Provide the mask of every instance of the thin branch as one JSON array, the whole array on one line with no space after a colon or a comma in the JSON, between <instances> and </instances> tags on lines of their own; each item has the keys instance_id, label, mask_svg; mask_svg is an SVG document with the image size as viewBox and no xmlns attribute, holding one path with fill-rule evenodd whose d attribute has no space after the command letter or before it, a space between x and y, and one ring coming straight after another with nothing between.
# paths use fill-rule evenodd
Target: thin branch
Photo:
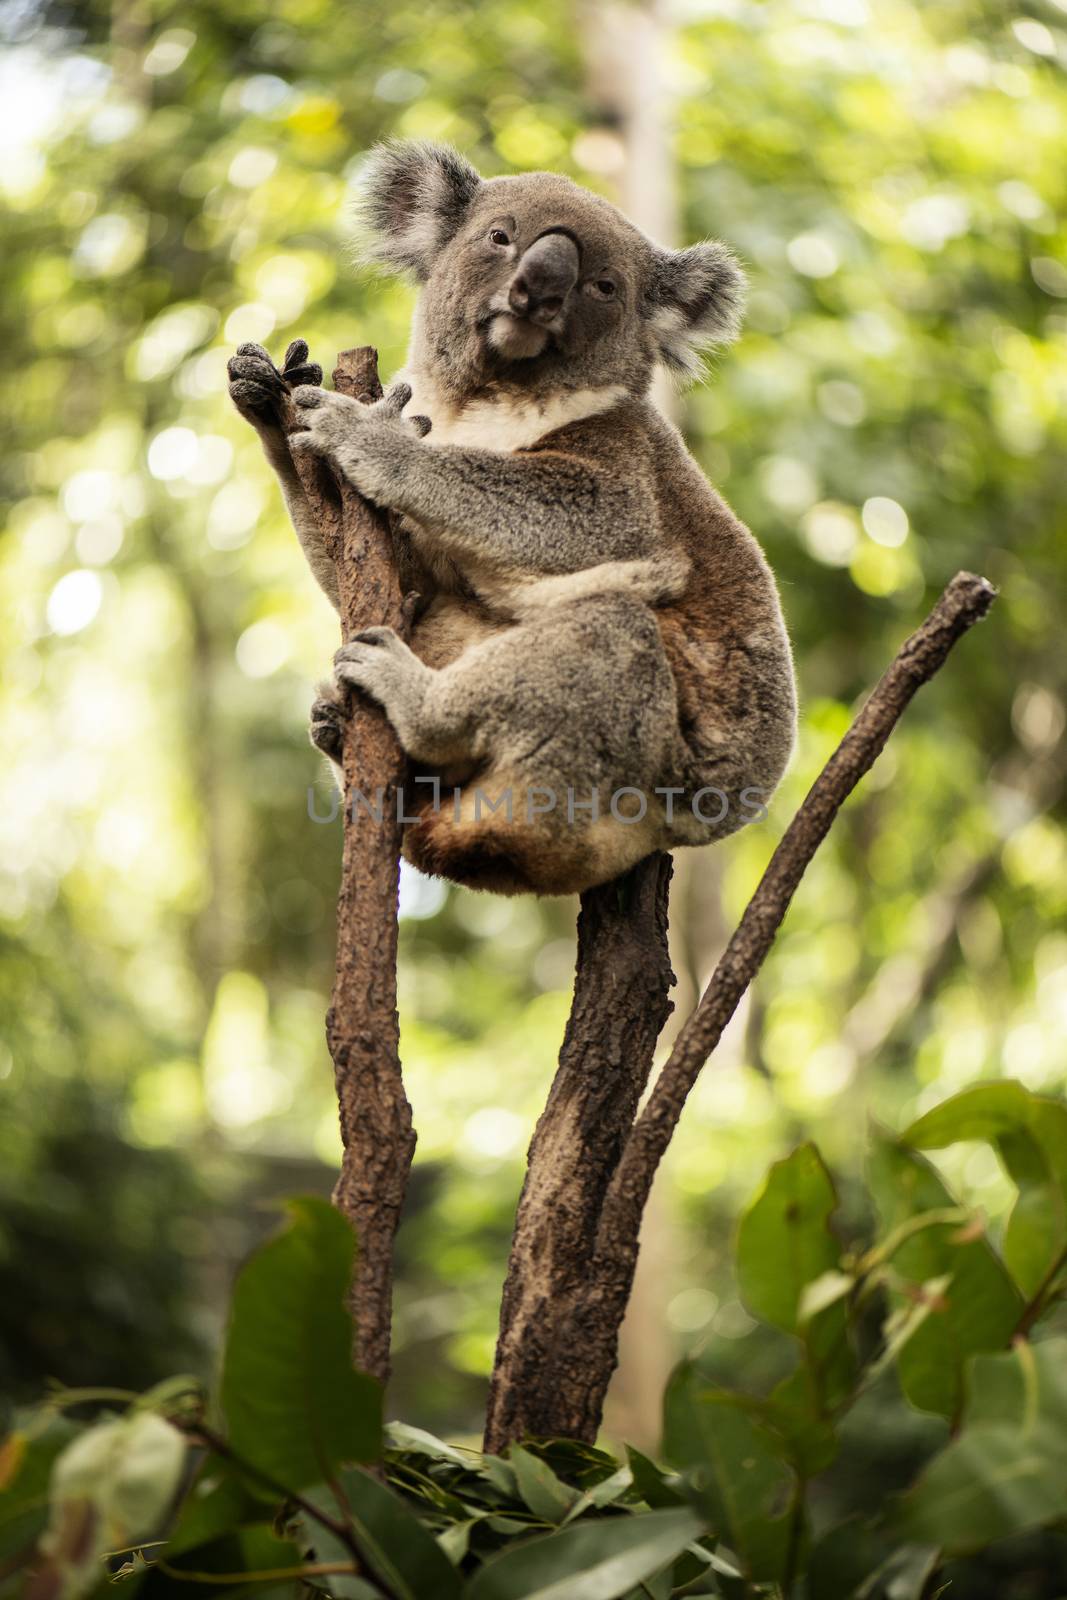
<instances>
[{"instance_id":1,"label":"thin branch","mask_svg":"<svg viewBox=\"0 0 1067 1600\"><path fill-rule=\"evenodd\" d=\"M543 1380L555 1397L555 1416L562 1424L545 1430L593 1440L598 1430L605 1392L617 1359L618 1335L633 1282L641 1219L659 1163L668 1146L689 1093L746 990L763 963L800 880L845 800L874 762L916 691L940 669L957 640L988 611L996 592L985 579L961 572L952 580L921 627L906 641L808 794L778 846L697 1007L679 1033L669 1057L615 1167L601 1209L595 1247L575 1291L545 1310L554 1319L554 1346L561 1352L581 1351L581 1360L564 1355Z\"/></svg>"},{"instance_id":2,"label":"thin branch","mask_svg":"<svg viewBox=\"0 0 1067 1600\"><path fill-rule=\"evenodd\" d=\"M1036 1322L1052 1299L1056 1284L1056 1280L1067 1264L1067 1246L1065 1246L1053 1260L1036 1289L1025 1305L1012 1336L1012 1341L1028 1338Z\"/></svg>"},{"instance_id":3,"label":"thin branch","mask_svg":"<svg viewBox=\"0 0 1067 1600\"><path fill-rule=\"evenodd\" d=\"M332 1199L357 1232L358 1252L351 1294L356 1361L384 1382L389 1374L394 1242L415 1145L411 1114L401 1078L396 992L397 912L400 830L397 800L405 765L402 750L384 714L366 698L353 696L344 739L345 810L344 841L337 918L337 960L326 1032L334 1067L344 1153ZM293 460L336 563L344 638L349 639L368 625L388 624L403 632L409 619L399 588L389 521L319 459L297 451ZM333 377L336 389L366 402L381 397L376 350L367 347L341 352ZM381 824L351 804L356 791L382 806ZM292 432L296 419L290 414L285 425Z\"/></svg>"},{"instance_id":4,"label":"thin branch","mask_svg":"<svg viewBox=\"0 0 1067 1600\"><path fill-rule=\"evenodd\" d=\"M300 1508L307 1517L326 1529L351 1551L355 1559L359 1559L359 1551L346 1524L320 1509L302 1495L288 1488L274 1477L241 1457L224 1438L202 1421L188 1423L172 1422L192 1445L201 1447L231 1464L275 1495L280 1503L290 1502Z\"/></svg>"},{"instance_id":5,"label":"thin branch","mask_svg":"<svg viewBox=\"0 0 1067 1600\"><path fill-rule=\"evenodd\" d=\"M159 1558L154 1562L147 1564L158 1568L173 1579L198 1584L232 1585L292 1582L301 1582L309 1577L339 1575L358 1575L363 1571L352 1563L328 1562L315 1562L296 1567L232 1573L219 1573L195 1571L172 1565L164 1558Z\"/></svg>"}]
</instances>

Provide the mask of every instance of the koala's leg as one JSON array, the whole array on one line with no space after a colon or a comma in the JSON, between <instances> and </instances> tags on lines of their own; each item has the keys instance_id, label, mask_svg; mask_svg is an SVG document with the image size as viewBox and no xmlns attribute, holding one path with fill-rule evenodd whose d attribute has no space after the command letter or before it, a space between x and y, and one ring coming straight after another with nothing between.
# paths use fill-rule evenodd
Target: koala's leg
<instances>
[{"instance_id":1,"label":"koala's leg","mask_svg":"<svg viewBox=\"0 0 1067 1600\"><path fill-rule=\"evenodd\" d=\"M284 368L279 373L265 348L253 343L242 344L228 364L230 396L241 415L255 428L266 456L277 477L291 521L314 577L336 609L340 607L335 564L326 549L318 522L305 495L291 457L289 444L280 420L280 404L292 385L321 384L322 368L307 361L308 347L304 341L294 341L287 352Z\"/></svg>"},{"instance_id":2,"label":"koala's leg","mask_svg":"<svg viewBox=\"0 0 1067 1600\"><path fill-rule=\"evenodd\" d=\"M382 704L409 756L440 766L468 767L477 777L409 834L409 853L418 865L468 883L499 889L558 893L581 889L623 871L663 842L662 799L654 792L669 772L678 737L675 687L655 619L649 607L625 595L607 594L558 606L494 635L439 671L428 668L387 629L371 630L338 652L337 675L359 685Z\"/></svg>"},{"instance_id":3,"label":"koala's leg","mask_svg":"<svg viewBox=\"0 0 1067 1600\"><path fill-rule=\"evenodd\" d=\"M335 678L363 689L383 707L407 755L434 765L467 759L473 751L476 710L474 702L461 683L458 691L453 669L435 670L426 666L390 627L371 627L340 648L335 656Z\"/></svg>"}]
</instances>

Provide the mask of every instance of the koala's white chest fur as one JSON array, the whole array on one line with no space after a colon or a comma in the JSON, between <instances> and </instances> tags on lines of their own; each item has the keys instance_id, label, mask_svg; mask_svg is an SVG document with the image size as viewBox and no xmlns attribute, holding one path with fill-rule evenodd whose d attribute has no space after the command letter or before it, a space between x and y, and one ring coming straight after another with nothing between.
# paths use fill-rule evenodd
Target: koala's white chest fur
<instances>
[{"instance_id":1,"label":"koala's white chest fur","mask_svg":"<svg viewBox=\"0 0 1067 1600\"><path fill-rule=\"evenodd\" d=\"M549 434L569 424L608 411L627 395L626 387L618 385L564 391L543 400L507 395L470 401L458 409L445 397L427 375L414 371L404 371L396 376L411 385L413 394L403 413L407 416L423 415L430 418L432 428L424 443L431 446L454 445L509 453L531 446Z\"/></svg>"}]
</instances>

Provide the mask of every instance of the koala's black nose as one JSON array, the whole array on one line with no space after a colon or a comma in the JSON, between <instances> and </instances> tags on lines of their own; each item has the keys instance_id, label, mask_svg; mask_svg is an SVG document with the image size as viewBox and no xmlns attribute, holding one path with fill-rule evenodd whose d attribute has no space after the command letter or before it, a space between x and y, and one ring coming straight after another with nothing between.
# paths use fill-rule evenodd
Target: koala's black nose
<instances>
[{"instance_id":1,"label":"koala's black nose","mask_svg":"<svg viewBox=\"0 0 1067 1600\"><path fill-rule=\"evenodd\" d=\"M578 279L580 262L577 246L569 235L557 232L549 232L536 239L522 255L508 289L509 304L514 313L539 321L550 321L560 309Z\"/></svg>"}]
</instances>

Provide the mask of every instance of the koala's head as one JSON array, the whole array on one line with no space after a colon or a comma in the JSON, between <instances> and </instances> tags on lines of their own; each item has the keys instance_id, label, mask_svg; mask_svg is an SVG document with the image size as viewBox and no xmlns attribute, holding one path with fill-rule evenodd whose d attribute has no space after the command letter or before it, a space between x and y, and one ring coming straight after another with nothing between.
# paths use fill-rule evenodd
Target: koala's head
<instances>
[{"instance_id":1,"label":"koala's head","mask_svg":"<svg viewBox=\"0 0 1067 1600\"><path fill-rule=\"evenodd\" d=\"M454 149L430 144L396 143L378 147L372 154L362 184L360 213L374 259L414 275L422 286L410 357L458 395L498 384L537 392L621 383L632 393L644 393L658 361L687 377L699 372L700 351L737 334L744 284L742 271L726 246L708 241L677 252L656 246L613 205L561 176L542 172L484 180Z\"/></svg>"}]
</instances>

